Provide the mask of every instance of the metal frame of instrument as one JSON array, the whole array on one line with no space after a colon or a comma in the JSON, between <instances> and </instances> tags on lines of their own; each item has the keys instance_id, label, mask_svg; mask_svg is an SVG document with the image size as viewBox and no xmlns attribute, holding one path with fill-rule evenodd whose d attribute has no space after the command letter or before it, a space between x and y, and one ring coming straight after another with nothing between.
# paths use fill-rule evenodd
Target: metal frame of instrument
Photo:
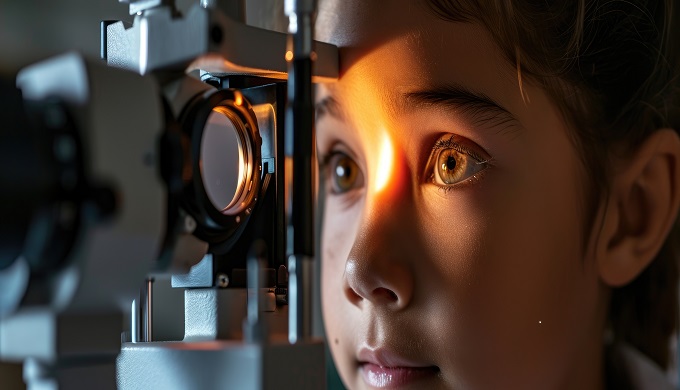
<instances>
[{"instance_id":1,"label":"metal frame of instrument","mask_svg":"<svg viewBox=\"0 0 680 390\"><path fill-rule=\"evenodd\" d=\"M81 202L79 233L67 262L53 267L54 273L37 275L29 259L21 257L0 271L0 359L24 360L24 378L30 389L83 388L165 389L208 388L264 389L283 388L321 388L325 386L324 344L311 337L311 292L314 251L313 195L315 171L312 81L328 81L338 78L338 48L313 41L314 0L287 0L284 7L289 18L289 35L245 25L243 1L203 0L181 16L171 0L130 0L130 13L136 15L130 27L121 22L102 22L102 57L111 66L128 70L116 70L70 54L24 69L17 80L25 98L39 100L57 96L76 116L73 120L77 127L88 130L74 139L84 165L90 191L101 182L115 186L126 201L111 199L111 192L101 191L104 200L90 207L87 199ZM218 289L220 282L205 279L214 263L207 244L196 237L196 218L180 210L177 223L163 230L163 192L157 143L167 112L177 115L196 96L215 88L186 74L199 72L202 80L227 79L234 75L289 80L285 122L285 189L287 193L285 242L289 277L287 310L273 307L274 294L260 284L263 249L254 244L248 259L248 289ZM172 272L174 285L185 287L185 340L174 342L154 342L151 333L151 273ZM131 341L120 343L123 312L136 297ZM164 235L172 234L172 248L158 261ZM104 215L108 201L116 204L116 215ZM139 300L139 286L146 277L146 296ZM119 158L124 149L128 158Z\"/></svg>"}]
</instances>

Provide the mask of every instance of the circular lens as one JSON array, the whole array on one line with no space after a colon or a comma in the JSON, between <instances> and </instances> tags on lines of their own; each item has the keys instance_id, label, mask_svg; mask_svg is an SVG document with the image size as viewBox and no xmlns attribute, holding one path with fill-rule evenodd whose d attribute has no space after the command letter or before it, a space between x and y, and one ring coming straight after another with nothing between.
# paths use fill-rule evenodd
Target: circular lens
<instances>
[{"instance_id":1,"label":"circular lens","mask_svg":"<svg viewBox=\"0 0 680 390\"><path fill-rule=\"evenodd\" d=\"M209 199L215 208L225 214L233 215L239 213L243 207L241 198L249 178L247 170L250 165L250 156L247 138L243 138L243 126L236 126L235 121L239 119L225 107L218 106L213 109L206 122L201 141L200 167L203 184Z\"/></svg>"}]
</instances>

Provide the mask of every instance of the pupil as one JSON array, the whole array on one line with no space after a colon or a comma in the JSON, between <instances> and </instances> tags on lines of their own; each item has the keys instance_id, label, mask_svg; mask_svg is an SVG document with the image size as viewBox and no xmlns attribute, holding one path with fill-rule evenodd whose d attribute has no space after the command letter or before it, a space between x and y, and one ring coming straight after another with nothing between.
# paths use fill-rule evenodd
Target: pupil
<instances>
[{"instance_id":1,"label":"pupil","mask_svg":"<svg viewBox=\"0 0 680 390\"><path fill-rule=\"evenodd\" d=\"M342 165L338 165L336 168L336 175L340 178L344 178L350 175L350 168L346 166Z\"/></svg>"},{"instance_id":2,"label":"pupil","mask_svg":"<svg viewBox=\"0 0 680 390\"><path fill-rule=\"evenodd\" d=\"M454 157L450 156L447 158L446 165L445 163L447 171L448 170L452 170L454 169L456 165L456 161Z\"/></svg>"}]
</instances>

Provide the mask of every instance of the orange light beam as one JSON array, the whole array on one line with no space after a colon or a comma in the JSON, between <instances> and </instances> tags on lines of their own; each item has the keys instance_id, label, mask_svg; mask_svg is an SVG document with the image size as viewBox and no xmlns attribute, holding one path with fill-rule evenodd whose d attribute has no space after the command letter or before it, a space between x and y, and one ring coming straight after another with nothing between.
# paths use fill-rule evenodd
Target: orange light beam
<instances>
[{"instance_id":1,"label":"orange light beam","mask_svg":"<svg viewBox=\"0 0 680 390\"><path fill-rule=\"evenodd\" d=\"M388 133L384 130L379 157L377 162L378 164L375 170L375 177L376 177L374 187L375 192L380 192L385 188L392 174L394 163L394 148Z\"/></svg>"}]
</instances>

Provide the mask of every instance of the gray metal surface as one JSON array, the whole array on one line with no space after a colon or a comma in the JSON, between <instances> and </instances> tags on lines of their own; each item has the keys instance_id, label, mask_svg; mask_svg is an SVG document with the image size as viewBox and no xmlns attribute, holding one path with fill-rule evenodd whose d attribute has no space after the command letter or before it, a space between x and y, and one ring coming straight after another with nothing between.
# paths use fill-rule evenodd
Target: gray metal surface
<instances>
[{"instance_id":1,"label":"gray metal surface","mask_svg":"<svg viewBox=\"0 0 680 390\"><path fill-rule=\"evenodd\" d=\"M257 344L249 344L233 341L188 342L125 343L118 359L117 382L120 390L142 389L146 390L222 389L248 390L291 389L325 389L325 361L323 343L319 341L307 341L293 346L287 343Z\"/></svg>"},{"instance_id":2,"label":"gray metal surface","mask_svg":"<svg viewBox=\"0 0 680 390\"><path fill-rule=\"evenodd\" d=\"M203 288L201 289L186 289L184 302L185 318L185 331L184 341L229 340L241 340L243 336L243 322L247 315L248 290L244 288ZM261 288L258 297L258 319L268 331L270 337L284 339L287 331L288 311L288 306L276 306L274 292L267 288Z\"/></svg>"},{"instance_id":3,"label":"gray metal surface","mask_svg":"<svg viewBox=\"0 0 680 390\"><path fill-rule=\"evenodd\" d=\"M50 309L58 312L67 309L74 311L104 312L110 309L126 311L158 253L163 235L165 192L158 173L157 139L163 129L160 93L153 79L111 68L97 62L85 60L73 52L27 68L18 75L17 81L26 99L41 99L51 96L57 96L68 105L81 132L83 146L89 158L84 164L90 180L111 186L118 199L115 214L105 221L99 220L95 211L86 208L81 223L81 234L68 259L67 266L51 275L49 286Z\"/></svg>"},{"instance_id":4,"label":"gray metal surface","mask_svg":"<svg viewBox=\"0 0 680 390\"><path fill-rule=\"evenodd\" d=\"M110 356L115 356L120 346L120 333L123 323L122 314L114 313L89 313L85 314L75 313L64 313L60 314L52 313L42 309L29 309L23 310L8 318L3 319L0 325L0 359L10 361L21 361L25 358L30 357L46 361L55 362L61 358L74 359L83 357Z\"/></svg>"},{"instance_id":5,"label":"gray metal surface","mask_svg":"<svg viewBox=\"0 0 680 390\"><path fill-rule=\"evenodd\" d=\"M208 50L209 35L209 15L207 10L197 5L190 9L185 18L173 18L171 7L158 7L135 16L133 26L127 29L121 21L107 26L107 61L109 65L129 69L141 74L146 74L152 71L170 67L182 69L182 63L187 64L194 59Z\"/></svg>"},{"instance_id":6,"label":"gray metal surface","mask_svg":"<svg viewBox=\"0 0 680 390\"><path fill-rule=\"evenodd\" d=\"M113 388L115 359L120 347L123 316L158 253L163 235L165 217L163 185L158 174L157 139L163 129L160 93L153 79L106 66L98 62L88 61L76 54L68 54L25 68L16 79L26 99L43 99L56 96L67 106L79 130L80 140L86 153L85 174L90 182L109 186L117 200L112 214L103 220L93 204L84 203L80 234L62 268L51 273L48 278L32 280L20 308L0 320L0 359L14 361L28 359L25 368L25 379L31 389L74 388Z\"/></svg>"},{"instance_id":7,"label":"gray metal surface","mask_svg":"<svg viewBox=\"0 0 680 390\"><path fill-rule=\"evenodd\" d=\"M204 289L185 289L185 334L184 341L224 340L231 339L239 340L243 337L242 322L246 316L247 294L246 289L227 289L208 288Z\"/></svg>"},{"instance_id":8,"label":"gray metal surface","mask_svg":"<svg viewBox=\"0 0 680 390\"><path fill-rule=\"evenodd\" d=\"M80 365L62 366L50 365L39 362L33 359L28 359L24 364L24 369L23 376L28 390L51 390L66 389L71 390L82 389L115 390L116 369L115 358L111 357L106 359L90 360Z\"/></svg>"},{"instance_id":9,"label":"gray metal surface","mask_svg":"<svg viewBox=\"0 0 680 390\"><path fill-rule=\"evenodd\" d=\"M171 284L173 288L194 288L211 287L213 284L213 255L207 253L199 263L191 267L188 273L184 274L174 275L171 276Z\"/></svg>"},{"instance_id":10,"label":"gray metal surface","mask_svg":"<svg viewBox=\"0 0 680 390\"><path fill-rule=\"evenodd\" d=\"M185 70L190 71L199 69L213 73L234 74L246 74L280 78L286 78L288 65L285 59L288 35L251 26L235 20L217 9L206 9L197 4L188 10L185 17L173 19L171 7L159 7L148 10L136 16L132 26L128 28L121 21L107 26L107 62L111 65L128 69L143 74L163 69ZM325 43L317 42L313 45L317 56L312 75L320 81L337 79L339 63L337 47Z\"/></svg>"},{"instance_id":11,"label":"gray metal surface","mask_svg":"<svg viewBox=\"0 0 680 390\"><path fill-rule=\"evenodd\" d=\"M312 332L312 298L314 270L314 263L313 258L306 256L300 256L290 255L288 259L289 281L288 293L289 295L288 300L290 313L289 320L289 334L288 338L291 343L296 343L311 336Z\"/></svg>"},{"instance_id":12,"label":"gray metal surface","mask_svg":"<svg viewBox=\"0 0 680 390\"><path fill-rule=\"evenodd\" d=\"M122 322L122 315L115 313L90 314L53 313L43 309L24 310L4 319L0 325L0 360L20 362L25 359L24 370L24 379L29 390L84 389L115 389L115 360L120 348L120 334Z\"/></svg>"},{"instance_id":13,"label":"gray metal surface","mask_svg":"<svg viewBox=\"0 0 680 390\"><path fill-rule=\"evenodd\" d=\"M174 7L174 0L119 0L119 2L129 4L129 14L132 15L145 11L145 10L161 6L168 5Z\"/></svg>"},{"instance_id":14,"label":"gray metal surface","mask_svg":"<svg viewBox=\"0 0 680 390\"><path fill-rule=\"evenodd\" d=\"M10 314L18 308L22 298L28 286L30 277L30 271L28 263L23 258L19 258L9 267L0 271L0 318Z\"/></svg>"}]
</instances>

